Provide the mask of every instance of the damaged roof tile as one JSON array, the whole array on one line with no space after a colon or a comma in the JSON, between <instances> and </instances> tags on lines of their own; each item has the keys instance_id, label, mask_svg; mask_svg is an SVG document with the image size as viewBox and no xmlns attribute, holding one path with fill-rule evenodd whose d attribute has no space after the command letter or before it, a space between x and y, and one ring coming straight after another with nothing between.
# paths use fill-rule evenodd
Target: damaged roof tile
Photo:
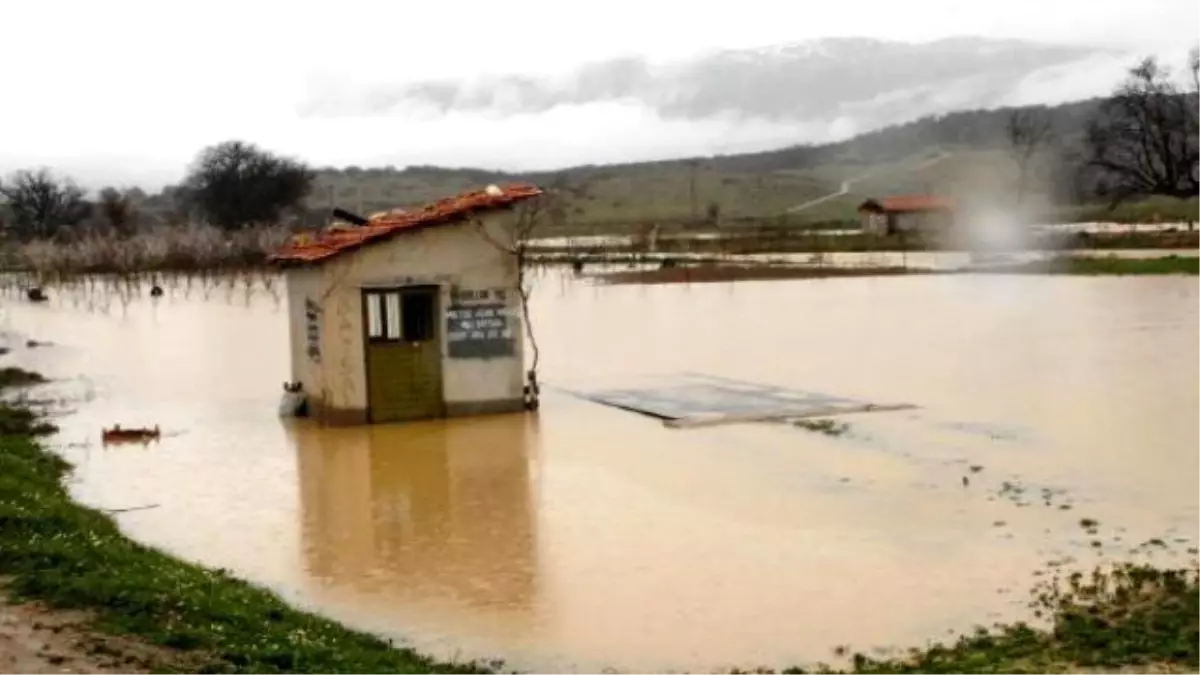
<instances>
[{"instance_id":1,"label":"damaged roof tile","mask_svg":"<svg viewBox=\"0 0 1200 675\"><path fill-rule=\"evenodd\" d=\"M306 263L321 262L348 251L370 243L383 240L400 233L460 221L474 213L496 210L540 195L544 192L533 184L511 184L503 186L467 192L433 202L415 211L403 212L389 212L370 219L366 225L323 230L317 233L301 233L294 236L268 259L271 263Z\"/></svg>"}]
</instances>

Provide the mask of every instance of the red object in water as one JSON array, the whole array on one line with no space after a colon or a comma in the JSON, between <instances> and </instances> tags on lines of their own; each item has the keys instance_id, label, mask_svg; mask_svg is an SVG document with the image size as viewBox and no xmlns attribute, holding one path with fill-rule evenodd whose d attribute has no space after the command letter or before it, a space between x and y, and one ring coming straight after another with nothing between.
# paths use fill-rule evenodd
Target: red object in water
<instances>
[{"instance_id":1,"label":"red object in water","mask_svg":"<svg viewBox=\"0 0 1200 675\"><path fill-rule=\"evenodd\" d=\"M151 428L122 428L118 423L110 429L102 429L102 439L104 443L121 442L128 442L132 441L143 442L151 440L158 440L161 435L158 424Z\"/></svg>"}]
</instances>

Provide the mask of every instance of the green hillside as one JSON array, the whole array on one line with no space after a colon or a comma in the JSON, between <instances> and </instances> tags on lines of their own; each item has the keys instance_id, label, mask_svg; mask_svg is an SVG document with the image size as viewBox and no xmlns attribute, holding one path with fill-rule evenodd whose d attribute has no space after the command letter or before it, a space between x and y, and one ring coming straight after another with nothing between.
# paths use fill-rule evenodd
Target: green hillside
<instances>
[{"instance_id":1,"label":"green hillside","mask_svg":"<svg viewBox=\"0 0 1200 675\"><path fill-rule=\"evenodd\" d=\"M550 189L556 198L550 226L575 231L604 231L653 224L729 225L766 221L800 225L830 224L854 219L854 207L866 197L907 192L985 195L999 199L1015 190L1017 171L1006 129L1014 108L960 112L889 127L837 143L786 148L768 152L638 163L574 167L559 171L522 174L432 167L321 170L309 207L324 212L331 204L365 212L417 204L492 182L530 180ZM1054 130L1054 147L1039 155L1025 196L1040 203L1061 202L1070 188L1057 178L1061 158L1079 139L1084 122L1098 104L1092 100L1036 109L1048 117ZM853 184L849 193L789 214L789 209L839 191L842 182L870 173L868 178Z\"/></svg>"},{"instance_id":2,"label":"green hillside","mask_svg":"<svg viewBox=\"0 0 1200 675\"><path fill-rule=\"evenodd\" d=\"M331 205L364 214L396 207L410 208L489 183L529 180L546 188L552 196L542 230L567 234L603 233L636 230L652 225L686 228L735 227L749 225L782 225L800 227L843 227L855 220L855 208L864 198L918 192L991 199L1003 203L1016 193L1018 171L1007 128L1015 111L1042 114L1052 127L1051 141L1033 162L1022 203L1036 205L1039 216L1065 220L1092 219L1136 221L1158 218L1166 220L1196 219L1196 201L1162 200L1123 206L1114 213L1086 200L1087 190L1073 183L1070 159L1077 150L1084 126L1099 104L1099 99L1054 106L965 111L898 124L835 143L796 146L764 152L622 164L577 166L556 171L521 173L437 167L319 169L314 189L300 215L300 225L315 226L326 223ZM182 219L171 188L140 203L139 210L151 219L165 223ZM846 194L834 197L844 182L859 178ZM799 210L793 208L824 197L828 198Z\"/></svg>"}]
</instances>

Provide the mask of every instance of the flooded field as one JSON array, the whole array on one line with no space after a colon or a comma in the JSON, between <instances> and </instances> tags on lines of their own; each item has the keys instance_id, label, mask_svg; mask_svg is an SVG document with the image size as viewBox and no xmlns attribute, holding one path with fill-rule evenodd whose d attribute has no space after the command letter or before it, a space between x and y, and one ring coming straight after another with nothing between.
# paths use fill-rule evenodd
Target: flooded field
<instances>
[{"instance_id":1,"label":"flooded field","mask_svg":"<svg viewBox=\"0 0 1200 675\"><path fill-rule=\"evenodd\" d=\"M587 270L592 272L634 269L657 269L665 258L677 263L710 263L718 261L731 264L840 268L904 268L910 270L951 271L966 269L988 258L988 256L974 256L968 252L940 251L877 251L871 252L786 253L713 255L700 253L631 254L626 256L603 254L591 257L576 255L541 255L548 262L566 263L578 258L587 262ZM1200 256L1200 249L1108 249L1101 250L1023 251L990 257L1008 264L1017 264L1049 261L1063 256L1132 259L1148 259L1172 256L1194 258Z\"/></svg>"},{"instance_id":2,"label":"flooded field","mask_svg":"<svg viewBox=\"0 0 1200 675\"><path fill-rule=\"evenodd\" d=\"M99 284L49 289L51 301L33 306L12 291L3 301L3 323L14 362L60 379L37 396L60 396L69 408L56 443L78 467L71 490L87 504L113 509L153 506L116 516L130 536L269 586L293 602L443 656L504 658L512 668L544 670L706 670L833 660L833 647L912 646L990 621L1025 616L1025 591L1048 561L1073 559L1081 565L1121 556L1152 537L1164 539L1167 560L1197 545L1200 284L1192 277L927 276L653 286L595 286L552 271L539 278L532 306L545 389L540 413L366 428L325 429L278 419L276 409L289 362L282 283L168 284L165 296L151 299L143 287L127 298ZM651 374L687 371L877 401L914 403L918 410L849 415L847 432L836 437L787 425L755 424L671 430L657 420L578 399L557 387L602 385ZM162 426L163 439L149 445L101 446L100 429L113 423ZM1079 525L1084 518L1100 522L1095 536Z\"/></svg>"},{"instance_id":3,"label":"flooded field","mask_svg":"<svg viewBox=\"0 0 1200 675\"><path fill-rule=\"evenodd\" d=\"M1185 222L1142 223L1090 222L1059 223L1031 225L1029 231L1040 234L1057 233L1132 233L1189 231L1189 224ZM625 246L633 244L638 237L631 235L614 235L582 234L570 236L538 237L534 246L558 248L563 247L576 247ZM677 232L663 237L679 241L708 241L717 240L729 234L739 232L737 227L721 232ZM849 228L847 229L820 229L820 234L828 236L847 236L861 234L861 229Z\"/></svg>"}]
</instances>

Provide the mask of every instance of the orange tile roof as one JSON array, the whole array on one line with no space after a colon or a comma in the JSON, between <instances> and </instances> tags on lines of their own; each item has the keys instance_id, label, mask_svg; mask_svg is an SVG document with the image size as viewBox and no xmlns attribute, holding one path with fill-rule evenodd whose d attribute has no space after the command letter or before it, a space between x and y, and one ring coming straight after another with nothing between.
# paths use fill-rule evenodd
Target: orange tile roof
<instances>
[{"instance_id":1,"label":"orange tile roof","mask_svg":"<svg viewBox=\"0 0 1200 675\"><path fill-rule=\"evenodd\" d=\"M868 199L859 206L859 210L867 210L900 213L909 212L941 211L954 210L954 204L951 199L929 195L900 195L877 199Z\"/></svg>"},{"instance_id":2,"label":"orange tile roof","mask_svg":"<svg viewBox=\"0 0 1200 675\"><path fill-rule=\"evenodd\" d=\"M390 212L371 219L366 225L323 230L317 233L301 233L294 236L282 247L269 257L269 261L281 263L308 263L324 261L346 251L389 238L400 233L459 221L471 214L499 209L542 194L542 190L533 184L511 184L500 187L499 195L485 190L477 190L438 200L414 211L396 213Z\"/></svg>"}]
</instances>

